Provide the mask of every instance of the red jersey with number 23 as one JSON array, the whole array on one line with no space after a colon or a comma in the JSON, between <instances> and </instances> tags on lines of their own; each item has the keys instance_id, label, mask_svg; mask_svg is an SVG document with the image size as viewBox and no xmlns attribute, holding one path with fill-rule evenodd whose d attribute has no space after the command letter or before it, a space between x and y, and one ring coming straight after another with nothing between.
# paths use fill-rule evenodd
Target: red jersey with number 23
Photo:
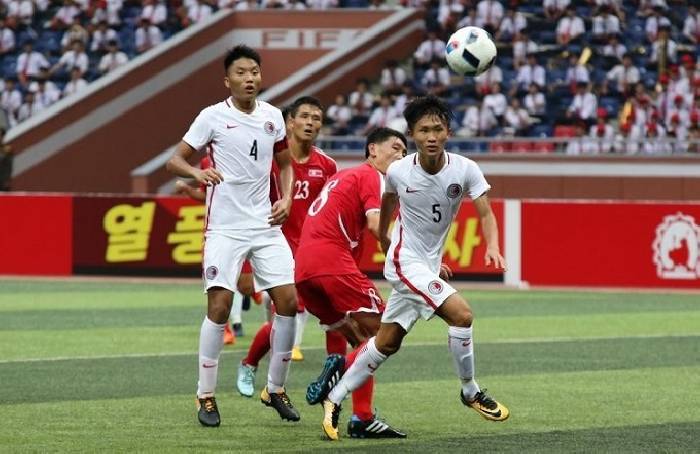
<instances>
[{"instance_id":1,"label":"red jersey with number 23","mask_svg":"<svg viewBox=\"0 0 700 454\"><path fill-rule=\"evenodd\" d=\"M383 175L369 164L365 163L356 167L340 171L328 181L319 195L311 205L303 228L295 261L295 281L299 282L317 276L355 274L360 272L356 263L361 237L366 224L368 212L380 211L381 197L384 187Z\"/></svg>"},{"instance_id":2,"label":"red jersey with number 23","mask_svg":"<svg viewBox=\"0 0 700 454\"><path fill-rule=\"evenodd\" d=\"M294 257L298 247L303 225L311 203L315 200L330 177L337 173L337 163L317 147L312 146L307 161L299 164L292 158L292 165L294 173L293 200L289 217L282 226L283 233L289 244ZM281 197L279 186L280 177L278 165L273 160L272 169L272 196L273 201ZM276 190L276 198L274 193Z\"/></svg>"}]
</instances>

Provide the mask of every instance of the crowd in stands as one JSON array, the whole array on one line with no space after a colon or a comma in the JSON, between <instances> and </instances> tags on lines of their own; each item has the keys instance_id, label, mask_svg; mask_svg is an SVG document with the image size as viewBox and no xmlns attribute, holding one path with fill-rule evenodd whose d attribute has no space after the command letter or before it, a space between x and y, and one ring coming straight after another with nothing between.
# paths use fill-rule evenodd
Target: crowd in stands
<instances>
[{"instance_id":1,"label":"crowd in stands","mask_svg":"<svg viewBox=\"0 0 700 454\"><path fill-rule=\"evenodd\" d=\"M12 127L61 99L84 89L90 82L114 70L188 26L207 19L219 8L246 10L266 8L317 9L340 7L362 7L374 9L416 7L425 9L426 37L409 61L387 61L378 81L359 80L354 91L340 94L328 109L327 135L364 134L376 126L388 125L402 128L401 112L408 99L417 94L430 93L444 97L456 113L453 129L458 137L527 136L531 137L576 136L592 140L570 140L566 151L572 154L615 151L620 138L638 139L639 145L630 152L699 150L691 141L700 138L700 10L687 1L656 0L274 0L0 0L0 105L6 117L0 124ZM454 30L469 24L485 28L494 36L500 53L494 66L477 78L463 78L449 71L444 60L445 42Z\"/></svg>"},{"instance_id":2,"label":"crowd in stands","mask_svg":"<svg viewBox=\"0 0 700 454\"><path fill-rule=\"evenodd\" d=\"M413 5L426 7L427 35L409 62L388 61L370 95L370 81L362 80L348 98L339 95L328 113L330 134L362 134L373 127L385 125L401 127L401 112L407 98L417 93L432 93L446 98L457 114L453 126L457 137L575 137L559 148L570 154L617 152L646 153L700 151L696 141L700 139L700 11L686 1L658 0L621 1L617 0L504 0L446 0L426 3L416 0ZM456 29L468 25L483 27L493 35L499 50L496 64L487 72L474 79L460 77L449 71L444 60L445 42ZM537 150L550 150L552 145L531 146ZM491 150L502 149L502 144L491 144Z\"/></svg>"}]
</instances>

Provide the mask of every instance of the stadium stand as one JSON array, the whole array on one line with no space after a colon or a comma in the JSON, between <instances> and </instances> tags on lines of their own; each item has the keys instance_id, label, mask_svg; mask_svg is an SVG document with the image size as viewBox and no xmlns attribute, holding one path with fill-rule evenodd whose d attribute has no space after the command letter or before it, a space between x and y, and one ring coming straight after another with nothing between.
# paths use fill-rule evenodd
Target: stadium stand
<instances>
[{"instance_id":1,"label":"stadium stand","mask_svg":"<svg viewBox=\"0 0 700 454\"><path fill-rule=\"evenodd\" d=\"M615 150L614 141L631 139L639 143L628 150L653 153L697 151L700 137L700 47L700 12L686 1L646 0L633 1L609 0L513 0L507 1L485 0L401 0L398 4L379 0L239 0L130 1L118 0L11 0L0 3L0 88L1 124L11 128L57 100L75 92L131 58L157 45L187 26L205 19L221 7L245 10L268 8L296 9L342 7L378 9L417 7L425 10L426 40L408 62L389 61L377 80L363 82L369 89L340 93L334 110L343 114L330 116L325 135L356 135L368 132L368 124L402 127L400 113L411 95L431 92L444 97L457 113L453 126L459 138L506 138L503 145L480 144L478 150L513 151L507 146L509 137L562 137L562 130L579 145L565 148L534 141L516 146L515 151L546 151L557 149L573 154ZM456 28L468 25L480 26L492 32L500 49L496 66L476 79L462 78L449 73L442 58L446 40ZM595 127L601 118L610 128Z\"/></svg>"}]
</instances>

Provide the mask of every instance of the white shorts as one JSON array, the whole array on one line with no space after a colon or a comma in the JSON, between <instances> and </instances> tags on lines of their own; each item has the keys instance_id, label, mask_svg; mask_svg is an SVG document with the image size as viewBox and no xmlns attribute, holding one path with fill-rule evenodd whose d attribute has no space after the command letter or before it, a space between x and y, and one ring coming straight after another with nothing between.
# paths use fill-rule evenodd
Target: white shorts
<instances>
[{"instance_id":1,"label":"white shorts","mask_svg":"<svg viewBox=\"0 0 700 454\"><path fill-rule=\"evenodd\" d=\"M419 318L430 319L435 315L435 311L442 305L447 298L457 292L452 286L442 279L425 264L419 261L410 261L402 259L398 269L392 261L387 261L384 272L386 278L391 284L393 288L386 305L381 321L385 323L399 323L408 333Z\"/></svg>"},{"instance_id":2,"label":"white shorts","mask_svg":"<svg viewBox=\"0 0 700 454\"><path fill-rule=\"evenodd\" d=\"M254 271L254 283L256 290L260 291L279 286L294 283L294 262L290 248L279 227L270 229L206 231L203 258L203 276L205 292L212 287L222 287L235 292L242 265L249 258Z\"/></svg>"}]
</instances>

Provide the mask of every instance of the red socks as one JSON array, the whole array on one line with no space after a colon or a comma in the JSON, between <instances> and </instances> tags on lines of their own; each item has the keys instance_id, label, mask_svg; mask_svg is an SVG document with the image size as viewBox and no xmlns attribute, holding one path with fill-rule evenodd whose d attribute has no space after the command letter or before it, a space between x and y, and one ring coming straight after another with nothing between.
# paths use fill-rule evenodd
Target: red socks
<instances>
[{"instance_id":1,"label":"red socks","mask_svg":"<svg viewBox=\"0 0 700 454\"><path fill-rule=\"evenodd\" d=\"M243 363L257 368L260 360L267 354L271 347L270 342L270 335L272 328L272 323L266 322L260 327L253 340L249 348L247 356L243 359Z\"/></svg>"}]
</instances>

